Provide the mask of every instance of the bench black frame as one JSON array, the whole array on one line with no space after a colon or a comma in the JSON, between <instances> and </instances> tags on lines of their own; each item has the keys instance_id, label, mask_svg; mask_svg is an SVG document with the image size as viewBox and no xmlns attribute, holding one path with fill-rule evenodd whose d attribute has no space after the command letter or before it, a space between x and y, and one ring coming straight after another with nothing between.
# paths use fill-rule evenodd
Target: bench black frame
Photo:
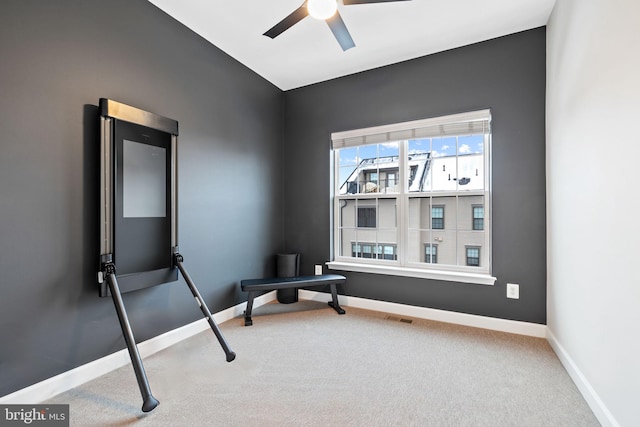
<instances>
[{"instance_id":1,"label":"bench black frame","mask_svg":"<svg viewBox=\"0 0 640 427\"><path fill-rule=\"evenodd\" d=\"M325 274L323 275L288 277L284 278L250 279L241 281L241 287L243 291L249 293L247 303L247 307L244 314L245 326L250 326L253 324L251 316L252 312L254 298L261 292L281 289L300 288L312 286L329 285L333 300L327 303L339 314L345 314L345 310L340 307L338 301L336 285L342 285L346 283L346 279L344 276L335 274Z\"/></svg>"}]
</instances>

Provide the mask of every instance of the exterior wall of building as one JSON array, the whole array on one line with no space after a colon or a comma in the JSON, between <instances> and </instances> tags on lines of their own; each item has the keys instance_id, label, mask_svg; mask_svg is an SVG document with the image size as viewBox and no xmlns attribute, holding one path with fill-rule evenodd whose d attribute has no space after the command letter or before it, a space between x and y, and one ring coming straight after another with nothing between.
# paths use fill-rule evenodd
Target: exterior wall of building
<instances>
[{"instance_id":1,"label":"exterior wall of building","mask_svg":"<svg viewBox=\"0 0 640 427\"><path fill-rule=\"evenodd\" d=\"M466 266L466 247L481 247L480 267L486 267L489 258L481 254L486 251L486 240L485 231L477 231L472 229L472 206L482 205L484 196L462 196L456 197L446 196L444 197L416 197L410 198L409 209L409 260L413 262L425 262L425 245L437 245L437 263L442 264ZM435 206L444 206L444 230L432 229L431 208Z\"/></svg>"},{"instance_id":2,"label":"exterior wall of building","mask_svg":"<svg viewBox=\"0 0 640 427\"><path fill-rule=\"evenodd\" d=\"M395 198L374 198L372 199L353 199L344 201L344 205L341 209L342 228L341 239L342 256L351 256L353 244L363 243L370 244L383 244L397 245L397 208ZM357 227L357 221L358 214L357 210L361 207L375 207L376 211L376 227Z\"/></svg>"},{"instance_id":3,"label":"exterior wall of building","mask_svg":"<svg viewBox=\"0 0 640 427\"><path fill-rule=\"evenodd\" d=\"M472 230L472 206L483 205L484 196L476 195L475 196L443 197L410 197L409 212L408 260L412 262L425 263L425 245L437 245L437 263L466 266L466 247L481 247L480 266L485 267L488 262L485 231ZM340 209L342 229L341 236L341 256L352 256L353 245L359 243L386 245L398 245L397 214L396 198L385 199L375 198L344 201L344 206ZM375 207L377 214L377 228L357 227L357 211L358 207ZM431 206L444 206L444 230L431 229Z\"/></svg>"},{"instance_id":4,"label":"exterior wall of building","mask_svg":"<svg viewBox=\"0 0 640 427\"><path fill-rule=\"evenodd\" d=\"M411 154L406 164L409 174L406 195L401 195L403 189L399 181L399 164L397 156L364 159L356 166L348 179L337 191L341 195L354 193L354 199L339 198L340 207L337 221L340 228L338 257L390 259L385 255L385 246L394 246L394 253L403 259L402 230L398 230L398 207L395 198L371 197L380 194L389 195L396 194L400 197L408 197L408 228L406 261L413 263L425 263L458 266L467 266L467 248L475 248L480 254L480 262L477 267L488 269L490 259L485 230L473 230L473 206L481 206L486 212L485 199L485 171L487 163L482 153L468 155L431 157L429 153ZM443 229L432 228L432 207L440 207L444 210ZM358 224L359 210L365 208L375 209L374 223ZM362 250L361 245L365 245L366 252ZM393 176L393 183L388 178ZM375 250L370 251L371 244ZM343 157L338 155L338 161Z\"/></svg>"}]
</instances>

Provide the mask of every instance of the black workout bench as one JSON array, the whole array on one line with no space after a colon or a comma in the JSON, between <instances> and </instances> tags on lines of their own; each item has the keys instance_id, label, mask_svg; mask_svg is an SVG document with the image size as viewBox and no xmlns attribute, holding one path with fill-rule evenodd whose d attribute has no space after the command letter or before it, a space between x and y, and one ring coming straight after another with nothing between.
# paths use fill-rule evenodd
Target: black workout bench
<instances>
[{"instance_id":1,"label":"black workout bench","mask_svg":"<svg viewBox=\"0 0 640 427\"><path fill-rule=\"evenodd\" d=\"M287 277L242 280L241 285L242 291L249 293L246 310L244 315L246 327L252 325L251 313L255 296L262 291L269 291L281 289L298 288L323 285L329 285L333 299L327 303L339 314L345 314L345 312L338 304L336 285L341 284L345 284L346 280L345 276L334 274L326 274L322 275Z\"/></svg>"}]
</instances>

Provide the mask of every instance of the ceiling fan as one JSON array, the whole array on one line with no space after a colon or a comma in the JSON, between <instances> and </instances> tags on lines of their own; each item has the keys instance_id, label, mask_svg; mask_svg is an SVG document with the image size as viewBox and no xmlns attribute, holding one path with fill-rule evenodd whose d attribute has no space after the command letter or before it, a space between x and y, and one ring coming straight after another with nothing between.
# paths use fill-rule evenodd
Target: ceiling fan
<instances>
[{"instance_id":1,"label":"ceiling fan","mask_svg":"<svg viewBox=\"0 0 640 427\"><path fill-rule=\"evenodd\" d=\"M355 46L355 44L348 30L337 9L338 0L305 0L302 5L270 29L263 34L273 39L309 15L317 19L325 20L342 49L345 51ZM410 0L341 0L344 5L368 4L379 3L405 1L412 1Z\"/></svg>"}]
</instances>

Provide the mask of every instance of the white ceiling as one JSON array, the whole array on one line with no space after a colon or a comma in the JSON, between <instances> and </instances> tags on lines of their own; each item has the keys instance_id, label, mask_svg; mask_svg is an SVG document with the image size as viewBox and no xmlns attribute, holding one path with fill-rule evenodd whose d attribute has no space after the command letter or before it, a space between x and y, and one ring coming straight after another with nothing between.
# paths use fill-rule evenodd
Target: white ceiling
<instances>
[{"instance_id":1,"label":"white ceiling","mask_svg":"<svg viewBox=\"0 0 640 427\"><path fill-rule=\"evenodd\" d=\"M287 90L394 63L545 25L556 0L420 0L344 6L340 0L338 9L357 47L343 52L326 23L308 16L274 39L263 36L265 32L302 4L303 0L149 0L155 5L204 38L281 89Z\"/></svg>"}]
</instances>

